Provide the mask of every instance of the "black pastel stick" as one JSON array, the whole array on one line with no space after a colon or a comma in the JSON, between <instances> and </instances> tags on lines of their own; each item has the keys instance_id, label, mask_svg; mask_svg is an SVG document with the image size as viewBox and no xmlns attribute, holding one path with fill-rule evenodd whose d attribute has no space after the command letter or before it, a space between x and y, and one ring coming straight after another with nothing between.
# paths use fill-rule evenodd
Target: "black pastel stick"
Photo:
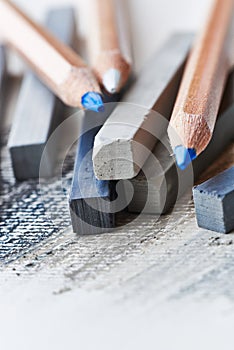
<instances>
[{"instance_id":1,"label":"black pastel stick","mask_svg":"<svg viewBox=\"0 0 234 350\"><path fill-rule=\"evenodd\" d=\"M234 167L229 169L198 186L194 187L193 192L194 199L198 226L207 229L218 232L224 233L228 233L234 230Z\"/></svg>"},{"instance_id":2,"label":"black pastel stick","mask_svg":"<svg viewBox=\"0 0 234 350\"><path fill-rule=\"evenodd\" d=\"M156 147L144 166L143 170L138 176L131 180L134 190L134 196L128 208L130 212L138 213L144 211L145 213L156 214L166 213L175 203L178 197L184 193L188 187L193 185L193 180L198 178L207 167L212 164L231 142L234 138L234 71L230 76L228 81L220 109L219 114L212 139L206 150L192 163L193 177L191 180L191 168L183 171L178 168L172 155L173 153L167 139L164 145L160 143ZM161 166L153 166L154 159L156 159ZM180 189L178 189L178 183L180 183ZM145 175L147 173L147 180Z\"/></svg>"},{"instance_id":3,"label":"black pastel stick","mask_svg":"<svg viewBox=\"0 0 234 350\"><path fill-rule=\"evenodd\" d=\"M8 145L10 151L15 177L19 180L26 180L30 178L37 178L39 173L41 158L46 144L51 134L61 121L65 108L63 104L33 73L29 72L24 77L17 106L16 109ZM62 41L69 46L73 46L75 41L76 27L74 12L73 8L61 8L49 11L45 23L47 28ZM47 166L44 166L43 173L39 174L42 176L52 176L56 157L56 145L47 156Z\"/></svg>"},{"instance_id":4,"label":"black pastel stick","mask_svg":"<svg viewBox=\"0 0 234 350\"><path fill-rule=\"evenodd\" d=\"M113 110L115 106L115 102L110 104L105 105L105 112L97 114L93 112L87 111L85 114L78 144L78 148L69 202L73 231L78 234L94 234L106 232L115 226L115 212L113 210L113 203L112 201L116 199L116 181L109 181L97 180L94 173L92 159L92 155L94 139L101 126ZM125 200L123 192L118 194L120 196L119 200L125 204ZM123 209L126 205L122 205Z\"/></svg>"}]
</instances>

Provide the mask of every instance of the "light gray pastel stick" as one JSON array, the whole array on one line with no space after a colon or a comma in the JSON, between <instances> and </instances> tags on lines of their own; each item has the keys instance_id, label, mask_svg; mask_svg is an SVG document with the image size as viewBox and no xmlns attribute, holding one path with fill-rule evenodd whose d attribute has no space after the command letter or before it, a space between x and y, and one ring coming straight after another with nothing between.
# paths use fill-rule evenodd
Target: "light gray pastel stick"
<instances>
[{"instance_id":1,"label":"light gray pastel stick","mask_svg":"<svg viewBox=\"0 0 234 350\"><path fill-rule=\"evenodd\" d=\"M65 108L62 102L32 73L28 72L24 77L15 114L8 144L10 151L15 177L19 180L26 180L30 178L38 178L42 154L46 144L51 134L61 121ZM61 40L69 46L73 46L75 41L76 27L74 9L66 7L49 11L45 23L47 28ZM53 148L47 155L47 163L40 175L46 177L52 175L56 158L56 143Z\"/></svg>"},{"instance_id":2,"label":"light gray pastel stick","mask_svg":"<svg viewBox=\"0 0 234 350\"><path fill-rule=\"evenodd\" d=\"M194 182L208 166L212 164L217 158L221 154L234 138L234 71L230 76L227 84L216 125L212 139L206 150L195 160L193 161L191 169L183 171L178 168L174 159L172 148L166 135L162 143L157 144L152 154L145 164L142 170L137 177L130 181L134 189L134 196L128 207L129 212L140 213L144 210L145 213L154 214L160 214L165 213L174 205L176 201ZM128 186L126 186L126 194L128 194ZM156 159L158 164L154 163Z\"/></svg>"},{"instance_id":3,"label":"light gray pastel stick","mask_svg":"<svg viewBox=\"0 0 234 350\"><path fill-rule=\"evenodd\" d=\"M107 180L130 179L137 175L148 157L148 152L144 152L144 146L149 150L152 150L157 140L155 136L156 134L158 139L165 130L167 123L164 122L169 118L176 96L182 74L183 66L192 41L192 34L175 34L165 44L160 51L156 52L141 72L139 77L133 85L125 95L122 101L113 112L97 135L95 139L93 155L94 171L97 178L103 180ZM161 114L164 118L157 118L157 114L150 112L153 110Z\"/></svg>"}]
</instances>

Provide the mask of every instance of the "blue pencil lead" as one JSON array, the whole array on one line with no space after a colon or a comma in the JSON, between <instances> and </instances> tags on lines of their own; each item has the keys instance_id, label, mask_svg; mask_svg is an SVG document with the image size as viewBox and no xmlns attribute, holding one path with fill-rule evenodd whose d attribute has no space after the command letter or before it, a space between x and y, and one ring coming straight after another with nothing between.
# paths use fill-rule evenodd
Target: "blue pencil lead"
<instances>
[{"instance_id":1,"label":"blue pencil lead","mask_svg":"<svg viewBox=\"0 0 234 350\"><path fill-rule=\"evenodd\" d=\"M89 92L82 96L82 100L81 102L84 108L92 111L99 112L103 112L104 110L104 106L102 98L100 94L95 92Z\"/></svg>"},{"instance_id":2,"label":"blue pencil lead","mask_svg":"<svg viewBox=\"0 0 234 350\"><path fill-rule=\"evenodd\" d=\"M195 149L188 149L181 145L182 146L177 146L174 151L176 159L177 164L178 166L181 170L185 170L192 161L197 157Z\"/></svg>"}]
</instances>

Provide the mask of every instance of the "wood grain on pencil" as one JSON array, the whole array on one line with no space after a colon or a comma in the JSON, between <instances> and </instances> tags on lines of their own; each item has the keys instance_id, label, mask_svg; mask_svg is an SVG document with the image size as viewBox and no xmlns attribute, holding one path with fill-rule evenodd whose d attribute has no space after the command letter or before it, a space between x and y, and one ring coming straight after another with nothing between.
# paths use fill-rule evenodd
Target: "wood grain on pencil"
<instances>
[{"instance_id":1,"label":"wood grain on pencil","mask_svg":"<svg viewBox=\"0 0 234 350\"><path fill-rule=\"evenodd\" d=\"M113 93L118 92L126 82L129 76L131 68L130 40L128 36L129 32L127 29L126 21L123 6L123 0L91 0L92 18L89 38L90 54L91 65L100 83L105 87L108 92Z\"/></svg>"},{"instance_id":2,"label":"wood grain on pencil","mask_svg":"<svg viewBox=\"0 0 234 350\"><path fill-rule=\"evenodd\" d=\"M233 24L234 0L215 0L209 17L205 27L197 39L188 61L170 123L171 127L168 131L173 149L177 146L182 145L188 149L193 149L198 156L207 146L211 139L226 81L229 71L233 64L234 51L231 47L233 32ZM175 136L173 129L178 134L179 138Z\"/></svg>"},{"instance_id":3,"label":"wood grain on pencil","mask_svg":"<svg viewBox=\"0 0 234 350\"><path fill-rule=\"evenodd\" d=\"M77 107L81 105L81 98L88 92L95 92L100 93L100 88L94 76L83 60L71 49L58 40L44 28L34 22L11 2L4 0L0 0L0 27L1 35L4 41L18 51L18 52L36 72L39 76L66 104Z\"/></svg>"}]
</instances>

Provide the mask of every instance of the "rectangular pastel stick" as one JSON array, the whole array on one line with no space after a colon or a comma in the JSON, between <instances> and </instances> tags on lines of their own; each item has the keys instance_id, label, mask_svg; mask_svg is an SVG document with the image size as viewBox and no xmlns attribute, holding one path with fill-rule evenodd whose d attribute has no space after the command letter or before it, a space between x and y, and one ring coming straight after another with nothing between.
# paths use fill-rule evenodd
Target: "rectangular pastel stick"
<instances>
[{"instance_id":1,"label":"rectangular pastel stick","mask_svg":"<svg viewBox=\"0 0 234 350\"><path fill-rule=\"evenodd\" d=\"M0 46L0 112L2 116L4 104L5 89L6 77L6 61L5 48L2 46Z\"/></svg>"},{"instance_id":2,"label":"rectangular pastel stick","mask_svg":"<svg viewBox=\"0 0 234 350\"><path fill-rule=\"evenodd\" d=\"M211 142L207 148L197 159L193 161L192 167L194 178L189 175L190 169L182 171L177 167L174 159L172 150L169 141L167 137L163 140L164 142L157 145L138 176L131 180L134 190L134 196L128 208L129 212L138 213L143 211L150 214L159 214L166 213L175 203L177 199L186 191L208 166L212 164L231 142L234 138L234 71L229 78L224 95L214 133ZM154 166L155 158L161 166ZM180 181L180 189L177 187Z\"/></svg>"},{"instance_id":3,"label":"rectangular pastel stick","mask_svg":"<svg viewBox=\"0 0 234 350\"><path fill-rule=\"evenodd\" d=\"M26 180L32 178L38 178L40 167L41 158L47 142L52 132L59 125L66 107L33 73L29 72L24 77L14 117L8 145L10 152L14 173L17 180ZM69 46L73 46L75 41L76 29L74 10L66 7L49 11L45 23L47 28L61 40ZM56 162L56 144L54 149L49 152L44 159L47 159L47 166L43 167L43 171L39 174L45 177L53 175L55 160Z\"/></svg>"},{"instance_id":4,"label":"rectangular pastel stick","mask_svg":"<svg viewBox=\"0 0 234 350\"><path fill-rule=\"evenodd\" d=\"M98 114L94 112L86 111L85 114L78 144L78 148L75 165L72 185L69 202L73 231L78 234L82 235L102 233L111 230L115 225L115 207L113 212L113 203L112 202L116 197L116 181L109 181L97 180L93 170L92 155L94 139L101 126L113 110L116 104L112 103L105 105L105 112ZM118 194L122 197L121 200L125 202L123 192Z\"/></svg>"},{"instance_id":5,"label":"rectangular pastel stick","mask_svg":"<svg viewBox=\"0 0 234 350\"><path fill-rule=\"evenodd\" d=\"M93 157L94 168L96 177L101 180L109 180L130 179L137 175L148 157L148 153L145 149L151 151L154 147L157 140L165 131L167 127L167 121L170 116L179 86L182 75L183 66L187 56L193 37L191 34L176 34L169 38L169 39L159 51L155 53L151 59L145 66L133 85L125 95L122 102L126 102L117 106L95 138ZM163 118L159 117L157 113L163 116ZM152 109L155 113L151 113Z\"/></svg>"},{"instance_id":6,"label":"rectangular pastel stick","mask_svg":"<svg viewBox=\"0 0 234 350\"><path fill-rule=\"evenodd\" d=\"M194 187L193 192L197 221L199 227L218 232L223 233L228 233L234 230L234 167L232 167L227 170L210 179L202 184Z\"/></svg>"}]
</instances>

